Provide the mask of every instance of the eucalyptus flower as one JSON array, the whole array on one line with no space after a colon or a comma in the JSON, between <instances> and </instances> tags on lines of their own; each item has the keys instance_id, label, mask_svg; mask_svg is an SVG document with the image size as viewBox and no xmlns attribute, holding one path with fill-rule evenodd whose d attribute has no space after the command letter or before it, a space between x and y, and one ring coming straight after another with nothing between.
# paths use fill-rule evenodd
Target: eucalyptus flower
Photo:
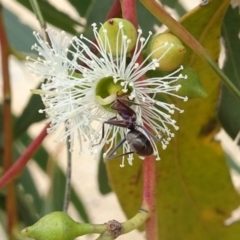
<instances>
[{"instance_id":1,"label":"eucalyptus flower","mask_svg":"<svg viewBox=\"0 0 240 240\"><path fill-rule=\"evenodd\" d=\"M160 96L164 94L187 101L187 98L177 95L177 91L181 86L176 82L180 79L184 79L188 77L181 74L182 67L163 77L146 77L148 72L156 69L174 44L166 43L153 51L139 64L139 59L151 36L151 31L147 38L142 37L142 30L138 28L135 48L129 55L127 46L132 42L126 35L123 29L123 23L119 21L117 37L118 44L112 55L107 29L104 29L104 41L99 35L97 25L93 24L93 33L96 40L92 41L82 35L69 40L63 32L59 34L50 29L46 30L50 40L50 44L41 39L38 34L34 33L38 42L32 47L39 53L39 59L27 58L31 62L27 64L35 74L45 79L41 85L41 89L33 90L33 93L40 94L46 109L40 109L41 113L45 112L50 126L47 132L53 132L61 126L65 126L67 130L63 130L58 138L61 141L66 141L67 135L71 137L71 150L73 150L74 133L77 134L81 154L83 150L83 141L87 140L90 153L98 156L104 145L104 157L108 156L109 152L115 147L118 141L126 136L129 129L106 124L103 139L102 134L103 123L113 117L120 118L111 107L119 95L127 96L129 100L135 102L130 107L136 112L138 125L147 126L161 143L163 149L165 149L170 140L174 135L173 131L178 129L177 122L171 118L174 111L184 112L172 103L160 100ZM138 129L148 137L153 147L156 160L160 159L156 143L143 129ZM163 47L167 50L157 59L151 59L152 54ZM124 159L127 158L128 162L132 165L133 153L122 157L121 166L124 166ZM123 154L131 151L129 144L125 142L120 150Z\"/></svg>"}]
</instances>

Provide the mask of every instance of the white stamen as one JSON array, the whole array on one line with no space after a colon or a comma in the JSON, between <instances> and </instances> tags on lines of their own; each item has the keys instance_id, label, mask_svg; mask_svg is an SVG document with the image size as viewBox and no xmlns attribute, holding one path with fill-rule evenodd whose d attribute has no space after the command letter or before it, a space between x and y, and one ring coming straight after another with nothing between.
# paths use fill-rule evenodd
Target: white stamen
<instances>
[{"instance_id":1,"label":"white stamen","mask_svg":"<svg viewBox=\"0 0 240 240\"><path fill-rule=\"evenodd\" d=\"M159 67L159 63L171 49L173 45L166 42L147 56L140 64L138 60L143 50L147 45L152 34L150 31L147 38L142 37L142 30L138 28L138 34L135 48L131 54L131 58L130 62L125 61L129 57L127 49L131 41L123 31L124 25L120 21L117 36L117 42L122 44L117 49L117 54L113 55L111 51L110 44L108 37L107 30L103 29L105 36L104 41L99 37L96 23L92 24L94 37L98 43L95 43L82 35L68 39L63 30L59 35L50 29L46 29L51 43L44 42L36 32L33 33L39 44L34 44L31 48L37 51L39 56L37 60L30 57L26 57L29 62L27 65L32 72L47 80L41 85L41 89L32 90L33 93L41 95L45 108L38 111L47 115L50 126L47 131L48 133L53 132L62 125L65 125L67 130L63 130L57 140L65 142L70 136L70 151L74 150L74 134L77 133L78 140L80 148L80 154L84 151L83 142L88 140L89 150L91 154L98 156L103 146L107 143L103 157L106 158L110 152L117 144L117 139L124 139L128 131L127 128L104 124L104 136L102 140L102 127L104 122L114 117L121 121L121 119L116 112L107 110L102 106L110 104L116 100L116 93L105 97L96 96L96 90L99 79L103 79L110 76L115 84L120 81L121 91L124 93L129 93L128 99L137 103L129 106L136 112L136 124L142 126L147 125L160 140L163 149L165 149L174 135L170 129L178 130L180 128L174 124L177 122L171 118L175 111L184 112L173 104L161 101L160 94L165 94L171 97L176 97L186 102L188 97L183 97L176 94L181 86L176 84L179 79L187 79L186 75L181 74L182 66L178 69L166 76L160 77L146 77L146 73ZM147 136L150 141L152 146L157 160L160 160L157 144L151 137ZM163 47L167 49L159 59L151 59L151 55ZM126 157L129 164L133 164L133 154L122 156L121 168L125 166L124 162ZM129 144L125 141L120 149L123 154L131 151ZM90 47L95 48L99 55L96 55L92 52ZM147 135L142 128L137 129ZM74 73L82 73L79 77ZM68 59L69 54L72 60Z\"/></svg>"}]
</instances>

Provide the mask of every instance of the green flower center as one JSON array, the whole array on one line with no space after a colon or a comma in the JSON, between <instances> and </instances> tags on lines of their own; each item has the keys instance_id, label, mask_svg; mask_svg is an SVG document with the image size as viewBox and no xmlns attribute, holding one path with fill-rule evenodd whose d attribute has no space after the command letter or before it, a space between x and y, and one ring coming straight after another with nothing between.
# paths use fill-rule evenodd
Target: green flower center
<instances>
[{"instance_id":1,"label":"green flower center","mask_svg":"<svg viewBox=\"0 0 240 240\"><path fill-rule=\"evenodd\" d=\"M129 88L126 93L122 91L123 87L121 84L124 80L120 80L116 82L115 84L112 76L109 76L98 81L95 91L96 99L99 104L107 110L109 111L113 111L111 108L111 106L118 96L129 94L130 91L131 93L131 89Z\"/></svg>"}]
</instances>

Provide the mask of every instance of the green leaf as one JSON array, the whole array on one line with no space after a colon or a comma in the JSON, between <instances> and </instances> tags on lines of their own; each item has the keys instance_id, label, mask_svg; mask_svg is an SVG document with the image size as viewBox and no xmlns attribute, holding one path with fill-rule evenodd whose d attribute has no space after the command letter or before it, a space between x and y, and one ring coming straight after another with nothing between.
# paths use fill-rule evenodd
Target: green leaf
<instances>
[{"instance_id":1,"label":"green leaf","mask_svg":"<svg viewBox=\"0 0 240 240\"><path fill-rule=\"evenodd\" d=\"M137 3L137 9L139 25L143 31L143 36L147 37L146 36L148 35L149 31L155 32L154 27L155 24L158 24L160 27L162 24L163 23L156 22L156 18L147 10L145 8L138 0Z\"/></svg>"},{"instance_id":2,"label":"green leaf","mask_svg":"<svg viewBox=\"0 0 240 240\"><path fill-rule=\"evenodd\" d=\"M33 30L28 26L20 22L18 17L6 8L3 8L3 12L4 22L8 39L11 47L20 52L31 53L31 46L36 42L35 38L32 33L33 33Z\"/></svg>"},{"instance_id":3,"label":"green leaf","mask_svg":"<svg viewBox=\"0 0 240 240\"><path fill-rule=\"evenodd\" d=\"M23 188L24 189L19 191L19 194L22 195L22 199L27 198L25 201L27 206L28 205L29 205L28 208L31 209L30 214L33 216L28 220L33 219L30 223L29 221L28 224L32 224L37 220L40 215L41 217L41 211L43 202L43 198L39 196L38 187L36 186L31 174L28 168L25 168L20 177L18 180L18 181L22 186ZM30 202L29 204L29 196L32 198Z\"/></svg>"},{"instance_id":4,"label":"green leaf","mask_svg":"<svg viewBox=\"0 0 240 240\"><path fill-rule=\"evenodd\" d=\"M194 69L201 80L201 83L208 93L208 98L204 99L196 99L186 102L178 102L177 106L181 109L184 109L184 113L180 114L176 113L175 117L180 128L166 150L159 150L162 160L157 163L157 171L158 175L157 192L159 230L159 239L164 240L216 240L237 240L239 237L239 231L240 223L236 223L228 227L223 226L224 220L230 216L230 212L236 208L239 204L239 197L233 187L225 157L219 142L214 141L214 136L219 129L216 113L216 107L218 102L220 82L218 77L207 64L188 48L184 64ZM182 19L181 24L197 38L203 46L215 60L219 55L219 38L222 19L229 4L230 0L212 0L209 4L203 7L198 7L188 14ZM128 218L136 214L141 205L142 181L142 169L141 160L136 157L132 166L126 166L124 169L119 167L121 159L114 161L107 161L107 167L111 186L116 193L122 207Z\"/></svg>"},{"instance_id":5,"label":"green leaf","mask_svg":"<svg viewBox=\"0 0 240 240\"><path fill-rule=\"evenodd\" d=\"M87 13L88 13L89 9L93 3L94 2L97 0L80 0L82 1L76 0L68 0L68 1L76 10L78 12L80 16L85 17L86 17Z\"/></svg>"},{"instance_id":6,"label":"green leaf","mask_svg":"<svg viewBox=\"0 0 240 240\"><path fill-rule=\"evenodd\" d=\"M53 173L51 177L51 185L52 185L49 196L51 200L51 210L48 212L62 211L63 209L64 202L65 188L65 184L66 180L65 176L56 163L53 163L53 169L54 167Z\"/></svg>"},{"instance_id":7,"label":"green leaf","mask_svg":"<svg viewBox=\"0 0 240 240\"><path fill-rule=\"evenodd\" d=\"M50 212L58 211L62 211L63 209L65 190L65 186L66 178L64 173L63 172L56 163L52 163L53 165L53 172L51 178L51 182L52 186L45 203L44 210L44 214L46 214ZM72 203L73 203L79 215L83 220L85 222L90 222L90 220L83 204L80 198L76 193L72 186L71 188L71 200L73 199Z\"/></svg>"},{"instance_id":8,"label":"green leaf","mask_svg":"<svg viewBox=\"0 0 240 240\"><path fill-rule=\"evenodd\" d=\"M179 0L162 0L161 3L168 6L173 9L176 10L177 13L181 16L185 14L186 12L185 8L182 5Z\"/></svg>"},{"instance_id":9,"label":"green leaf","mask_svg":"<svg viewBox=\"0 0 240 240\"><path fill-rule=\"evenodd\" d=\"M180 84L181 86L181 87L178 91L178 95L183 96L183 97L188 96L188 99L197 98L206 98L207 96L205 89L202 86L199 78L195 71L192 68L188 67L184 67L184 68L181 72L181 74L188 76L188 79L182 79L178 80L176 84Z\"/></svg>"},{"instance_id":10,"label":"green leaf","mask_svg":"<svg viewBox=\"0 0 240 240\"><path fill-rule=\"evenodd\" d=\"M28 207L28 200L24 199L28 195L21 193L20 197L19 202L21 209L26 209L22 212L27 211L27 216L26 223L35 222L36 217L33 213L33 209L37 209L35 213L39 216L43 216L44 214L54 210L54 209L58 209L62 210L62 201L59 201L60 195L58 195L65 191L65 176L63 172L58 165L55 165L54 172L55 172L54 179L54 183L52 187L53 191L52 197L47 199L42 199L40 198L33 181L26 168L19 179L19 183L23 186L24 191L29 195L32 195L34 205ZM22 132L22 134L15 134L14 154L14 158L17 159L23 152L26 148L32 141L32 140L26 132ZM71 188L72 198L72 202L78 213L81 218L86 222L90 222L89 218L84 205L79 195L75 191L73 187ZM40 147L33 157L36 162L42 171L46 173L49 162L50 156L44 147ZM0 135L2 140L2 121L0 122ZM0 116L2 113L2 107L0 104ZM0 152L0 159L2 159L2 152ZM16 123L19 121L15 119ZM0 195L0 202L1 200L1 193ZM28 118L27 114L25 118ZM1 142L0 142L2 147L2 141Z\"/></svg>"},{"instance_id":11,"label":"green leaf","mask_svg":"<svg viewBox=\"0 0 240 240\"><path fill-rule=\"evenodd\" d=\"M239 60L240 46L239 32L240 26L240 21L239 8L232 9L231 5L228 10L224 19L223 27L222 28L222 32L224 40L224 44L226 51L226 56L227 58L224 64L223 70L224 72L240 92L240 69L238 65ZM221 123L224 129L229 135L233 139L235 139L237 135L240 130L240 103L236 98L229 90L224 84L222 90L219 109L218 110L218 116Z\"/></svg>"},{"instance_id":12,"label":"green leaf","mask_svg":"<svg viewBox=\"0 0 240 240\"><path fill-rule=\"evenodd\" d=\"M240 176L240 166L231 156L226 153L224 154L226 154L226 158L229 166L232 170L235 170Z\"/></svg>"},{"instance_id":13,"label":"green leaf","mask_svg":"<svg viewBox=\"0 0 240 240\"><path fill-rule=\"evenodd\" d=\"M28 194L32 195L34 199L34 203L37 210L37 214L41 217L48 213L53 211L62 210L63 206L63 201L65 189L65 176L63 172L60 168L54 161L48 153L44 147L40 147L36 153L33 157L35 161L42 171L49 175L48 171L49 169L49 161L51 161L50 164L54 163L53 168L52 182L52 186L49 195L46 199L40 199L34 187L31 183L33 182L29 176L29 178L24 174L20 177L19 181L23 186L25 190ZM71 200L79 215L85 222L89 222L89 218L84 205L79 195L78 195L73 187L71 187L71 195L72 199ZM21 148L28 146L32 140L26 133L21 135L20 139L16 140L16 144L23 146ZM18 152L16 159L21 153L23 152ZM15 148L20 149L20 146Z\"/></svg>"},{"instance_id":14,"label":"green leaf","mask_svg":"<svg viewBox=\"0 0 240 240\"><path fill-rule=\"evenodd\" d=\"M75 26L81 26L81 24L73 19L68 15L63 12L58 10L52 5L47 1L37 1L41 10L43 17L47 23L49 23L59 28L60 29L75 35L77 34L77 31L75 30ZM29 0L15 0L31 11L33 11L30 4Z\"/></svg>"},{"instance_id":15,"label":"green leaf","mask_svg":"<svg viewBox=\"0 0 240 240\"><path fill-rule=\"evenodd\" d=\"M20 117L16 119L14 126L14 137L17 138L21 135L21 134L26 132L29 126L30 126L34 123L41 121L45 119L45 114L39 113L38 110L43 109L45 108L43 103L39 95L33 94L29 100Z\"/></svg>"},{"instance_id":16,"label":"green leaf","mask_svg":"<svg viewBox=\"0 0 240 240\"><path fill-rule=\"evenodd\" d=\"M99 190L103 195L107 194L111 192L111 188L110 188L108 179L107 174L106 167L103 159L103 155L101 152L101 157L98 162L99 162L98 167L98 184Z\"/></svg>"},{"instance_id":17,"label":"green leaf","mask_svg":"<svg viewBox=\"0 0 240 240\"><path fill-rule=\"evenodd\" d=\"M23 188L23 190L19 190L18 193L20 213L24 222L26 226L32 224L38 220L43 214L44 198L40 197L38 190L38 188L35 184L34 180L32 178L31 174L26 167L19 177L18 182ZM34 140L25 132L19 136L15 139L14 146L14 159L18 159L23 152L24 152L27 146ZM41 146L34 156L35 161L40 163L40 168L44 173L47 168L47 163L49 156L46 150ZM32 199L32 202L29 202L29 195Z\"/></svg>"},{"instance_id":18,"label":"green leaf","mask_svg":"<svg viewBox=\"0 0 240 240\"><path fill-rule=\"evenodd\" d=\"M39 213L41 209L42 204L41 203L40 198L37 192L37 189L29 172L28 169L25 169L20 178L19 181L23 188L17 188L16 190L18 206L18 209L21 220L24 222L25 226L31 225L37 221L39 217Z\"/></svg>"},{"instance_id":19,"label":"green leaf","mask_svg":"<svg viewBox=\"0 0 240 240\"><path fill-rule=\"evenodd\" d=\"M71 200L74 206L77 211L77 212L84 222L88 223L91 222L91 221L87 213L84 205L82 201L80 196L76 192L74 189L71 189Z\"/></svg>"},{"instance_id":20,"label":"green leaf","mask_svg":"<svg viewBox=\"0 0 240 240\"><path fill-rule=\"evenodd\" d=\"M57 164L55 164L53 168L54 169L54 173L53 175L51 193L47 199L45 200L43 208L41 212L41 216L42 216L47 213L58 210L62 210L63 204L63 198L65 190L65 175L62 170L61 170ZM82 201L80 196L76 192L73 186L71 188L71 200L80 217L82 218L84 222L90 222L89 217L87 213L83 202ZM43 147L41 147L36 153L34 156L34 159L41 169L48 174L46 171L47 171L47 166L49 169L49 160L53 161L49 155Z\"/></svg>"},{"instance_id":21,"label":"green leaf","mask_svg":"<svg viewBox=\"0 0 240 240\"><path fill-rule=\"evenodd\" d=\"M161 3L165 5L167 5L172 8L175 8L176 3L177 5L178 0L162 0Z\"/></svg>"}]
</instances>

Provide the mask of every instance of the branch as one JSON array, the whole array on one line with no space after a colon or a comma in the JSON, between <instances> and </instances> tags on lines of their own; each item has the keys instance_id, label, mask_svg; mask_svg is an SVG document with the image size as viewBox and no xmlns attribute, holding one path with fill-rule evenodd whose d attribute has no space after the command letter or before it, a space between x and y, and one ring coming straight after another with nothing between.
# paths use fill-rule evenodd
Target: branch
<instances>
[{"instance_id":1,"label":"branch","mask_svg":"<svg viewBox=\"0 0 240 240\"><path fill-rule=\"evenodd\" d=\"M106 20L113 18L120 17L121 17L121 6L119 0L114 0L113 4L110 9L108 14L107 15Z\"/></svg>"},{"instance_id":2,"label":"branch","mask_svg":"<svg viewBox=\"0 0 240 240\"><path fill-rule=\"evenodd\" d=\"M146 157L143 162L143 201L142 206L149 211L150 215L150 216L146 223L146 239L149 240L158 240L158 231L157 210L156 192L157 186L156 187L157 182L157 178L156 161L155 157L152 155L153 156Z\"/></svg>"},{"instance_id":3,"label":"branch","mask_svg":"<svg viewBox=\"0 0 240 240\"><path fill-rule=\"evenodd\" d=\"M121 0L122 10L123 18L129 21L134 25L137 30L138 28L137 11L136 8L136 0Z\"/></svg>"},{"instance_id":4,"label":"branch","mask_svg":"<svg viewBox=\"0 0 240 240\"><path fill-rule=\"evenodd\" d=\"M2 5L0 5L0 33L1 55L2 70L3 86L3 137L4 135L3 144L3 168L4 172L8 171L13 163L13 134L12 124L11 101L11 90L9 72L9 64L8 60L9 54L9 48L6 33L4 27L2 12ZM15 187L14 182L7 187L6 196L6 209L8 222L7 227L9 235L11 236L13 229L16 224L17 220L16 200Z\"/></svg>"}]
</instances>

